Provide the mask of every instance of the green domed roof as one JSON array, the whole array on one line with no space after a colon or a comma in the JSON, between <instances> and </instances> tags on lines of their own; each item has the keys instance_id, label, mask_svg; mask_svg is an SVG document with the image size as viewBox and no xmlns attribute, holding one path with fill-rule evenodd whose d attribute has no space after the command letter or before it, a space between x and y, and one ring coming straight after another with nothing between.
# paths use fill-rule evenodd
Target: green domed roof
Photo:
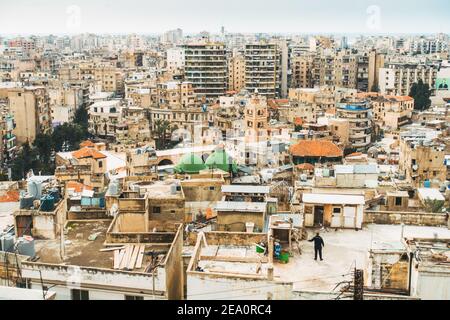
<instances>
[{"instance_id":1,"label":"green domed roof","mask_svg":"<svg viewBox=\"0 0 450 320\"><path fill-rule=\"evenodd\" d=\"M219 169L223 171L229 172L230 170L230 163L232 166L232 170L235 174L236 173L238 168L236 164L230 156L222 149L217 149L214 153L210 155L206 161L206 166L210 169Z\"/></svg>"},{"instance_id":2,"label":"green domed roof","mask_svg":"<svg viewBox=\"0 0 450 320\"><path fill-rule=\"evenodd\" d=\"M206 165L205 165L200 157L192 153L188 153L183 156L180 161L175 167L175 171L179 173L198 173L202 170L206 169Z\"/></svg>"}]
</instances>

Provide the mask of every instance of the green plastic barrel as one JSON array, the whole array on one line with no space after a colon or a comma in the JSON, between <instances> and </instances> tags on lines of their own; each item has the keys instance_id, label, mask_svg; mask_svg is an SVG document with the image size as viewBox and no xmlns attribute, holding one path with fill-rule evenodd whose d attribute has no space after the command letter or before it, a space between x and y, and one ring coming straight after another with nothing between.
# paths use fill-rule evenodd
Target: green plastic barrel
<instances>
[{"instance_id":1,"label":"green plastic barrel","mask_svg":"<svg viewBox=\"0 0 450 320\"><path fill-rule=\"evenodd\" d=\"M288 252L282 252L279 259L280 259L280 262L283 263L287 264L289 261L289 256L290 256Z\"/></svg>"},{"instance_id":2,"label":"green plastic barrel","mask_svg":"<svg viewBox=\"0 0 450 320\"><path fill-rule=\"evenodd\" d=\"M264 253L265 251L266 250L262 247L258 245L256 245L256 252L259 253Z\"/></svg>"}]
</instances>

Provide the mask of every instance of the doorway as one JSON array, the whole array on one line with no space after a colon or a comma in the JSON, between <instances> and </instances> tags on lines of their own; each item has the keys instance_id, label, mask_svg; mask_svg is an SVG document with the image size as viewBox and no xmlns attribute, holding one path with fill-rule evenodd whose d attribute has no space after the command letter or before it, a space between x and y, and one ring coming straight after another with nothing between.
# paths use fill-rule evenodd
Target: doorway
<instances>
[{"instance_id":1,"label":"doorway","mask_svg":"<svg viewBox=\"0 0 450 320\"><path fill-rule=\"evenodd\" d=\"M323 226L324 210L324 206L315 206L314 209L314 226L316 227Z\"/></svg>"},{"instance_id":2,"label":"doorway","mask_svg":"<svg viewBox=\"0 0 450 320\"><path fill-rule=\"evenodd\" d=\"M32 218L31 216L16 216L17 236L17 237L21 237L26 235L28 236L32 236L31 231L33 227Z\"/></svg>"}]
</instances>

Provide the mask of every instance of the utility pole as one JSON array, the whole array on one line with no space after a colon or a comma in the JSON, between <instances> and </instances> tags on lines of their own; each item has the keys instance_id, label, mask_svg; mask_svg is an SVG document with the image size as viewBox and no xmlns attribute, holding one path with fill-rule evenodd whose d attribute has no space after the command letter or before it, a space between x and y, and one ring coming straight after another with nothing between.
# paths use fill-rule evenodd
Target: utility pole
<instances>
[{"instance_id":1,"label":"utility pole","mask_svg":"<svg viewBox=\"0 0 450 320\"><path fill-rule=\"evenodd\" d=\"M354 299L352 300L363 300L364 288L364 279L363 270L359 269L355 269L357 268L355 266L354 275Z\"/></svg>"}]
</instances>

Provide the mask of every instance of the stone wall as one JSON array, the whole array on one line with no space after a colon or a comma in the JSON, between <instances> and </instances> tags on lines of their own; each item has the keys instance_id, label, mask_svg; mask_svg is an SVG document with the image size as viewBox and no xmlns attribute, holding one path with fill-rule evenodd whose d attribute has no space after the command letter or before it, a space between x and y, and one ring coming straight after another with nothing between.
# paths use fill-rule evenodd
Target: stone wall
<instances>
[{"instance_id":1,"label":"stone wall","mask_svg":"<svg viewBox=\"0 0 450 320\"><path fill-rule=\"evenodd\" d=\"M406 225L429 226L448 226L445 214L432 213L418 212L407 212L385 211L365 211L364 216L364 224L391 224L396 225L404 223Z\"/></svg>"}]
</instances>

